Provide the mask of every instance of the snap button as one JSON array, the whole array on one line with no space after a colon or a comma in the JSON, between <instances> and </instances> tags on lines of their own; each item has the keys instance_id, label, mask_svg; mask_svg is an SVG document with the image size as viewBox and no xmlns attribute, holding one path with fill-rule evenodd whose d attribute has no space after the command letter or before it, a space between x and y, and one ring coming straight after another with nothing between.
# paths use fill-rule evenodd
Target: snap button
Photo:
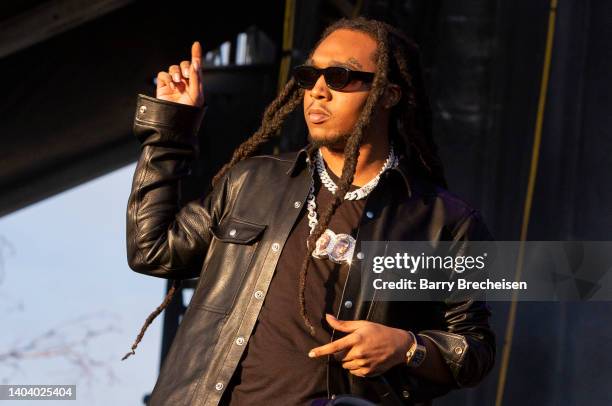
<instances>
[{"instance_id":1,"label":"snap button","mask_svg":"<svg viewBox=\"0 0 612 406\"><path fill-rule=\"evenodd\" d=\"M280 247L280 244L278 243L273 243L272 246L272 251L276 252L279 251Z\"/></svg>"},{"instance_id":2,"label":"snap button","mask_svg":"<svg viewBox=\"0 0 612 406\"><path fill-rule=\"evenodd\" d=\"M454 352L459 355L463 353L463 349L460 347L455 347Z\"/></svg>"},{"instance_id":3,"label":"snap button","mask_svg":"<svg viewBox=\"0 0 612 406\"><path fill-rule=\"evenodd\" d=\"M349 309L351 308L353 304L352 301L348 300L344 303L345 308Z\"/></svg>"},{"instance_id":4,"label":"snap button","mask_svg":"<svg viewBox=\"0 0 612 406\"><path fill-rule=\"evenodd\" d=\"M246 342L245 341L244 337L240 336L241 337L238 337L235 341L236 344L238 345L242 345Z\"/></svg>"},{"instance_id":5,"label":"snap button","mask_svg":"<svg viewBox=\"0 0 612 406\"><path fill-rule=\"evenodd\" d=\"M256 299L260 299L261 300L264 296L264 295L263 291L259 290L257 290L254 295Z\"/></svg>"},{"instance_id":6,"label":"snap button","mask_svg":"<svg viewBox=\"0 0 612 406\"><path fill-rule=\"evenodd\" d=\"M215 385L215 389L219 391L223 389L224 386L222 382L217 382Z\"/></svg>"},{"instance_id":7,"label":"snap button","mask_svg":"<svg viewBox=\"0 0 612 406\"><path fill-rule=\"evenodd\" d=\"M358 252L356 255L357 258L361 260L364 259L364 255L363 252Z\"/></svg>"},{"instance_id":8,"label":"snap button","mask_svg":"<svg viewBox=\"0 0 612 406\"><path fill-rule=\"evenodd\" d=\"M402 396L405 398L409 398L410 396L410 395L409 391L405 390L402 391Z\"/></svg>"},{"instance_id":9,"label":"snap button","mask_svg":"<svg viewBox=\"0 0 612 406\"><path fill-rule=\"evenodd\" d=\"M299 208L301 206L301 202L297 201L294 202L294 207L297 208Z\"/></svg>"},{"instance_id":10,"label":"snap button","mask_svg":"<svg viewBox=\"0 0 612 406\"><path fill-rule=\"evenodd\" d=\"M232 237L236 236L237 232L237 230L236 229L232 229L229 231L229 235Z\"/></svg>"},{"instance_id":11,"label":"snap button","mask_svg":"<svg viewBox=\"0 0 612 406\"><path fill-rule=\"evenodd\" d=\"M369 219L372 219L374 217L374 213L372 211L368 211L367 210L366 215Z\"/></svg>"},{"instance_id":12,"label":"snap button","mask_svg":"<svg viewBox=\"0 0 612 406\"><path fill-rule=\"evenodd\" d=\"M140 114L145 114L147 110L147 107L145 105L141 105L143 106L140 106L139 110Z\"/></svg>"}]
</instances>

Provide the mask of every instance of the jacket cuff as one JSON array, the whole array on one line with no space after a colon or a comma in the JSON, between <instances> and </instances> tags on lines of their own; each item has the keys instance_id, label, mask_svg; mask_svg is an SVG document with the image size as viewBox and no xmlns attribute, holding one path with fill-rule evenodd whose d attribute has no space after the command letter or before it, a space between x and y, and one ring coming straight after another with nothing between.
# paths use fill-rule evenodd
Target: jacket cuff
<instances>
[{"instance_id":1,"label":"jacket cuff","mask_svg":"<svg viewBox=\"0 0 612 406\"><path fill-rule=\"evenodd\" d=\"M158 141L170 141L187 142L197 149L199 144L198 137L198 132L203 118L208 108L206 101L202 107L196 107L160 99L141 94L138 94L134 122L134 132L141 144ZM154 136L154 140L149 139Z\"/></svg>"},{"instance_id":2,"label":"jacket cuff","mask_svg":"<svg viewBox=\"0 0 612 406\"><path fill-rule=\"evenodd\" d=\"M440 354L448 365L452 375L458 387L467 386L468 382L462 372L464 365L466 355L470 349L466 338L462 335L452 333L444 331L430 330L419 331L417 335L422 338L426 338L433 342L438 347Z\"/></svg>"}]
</instances>

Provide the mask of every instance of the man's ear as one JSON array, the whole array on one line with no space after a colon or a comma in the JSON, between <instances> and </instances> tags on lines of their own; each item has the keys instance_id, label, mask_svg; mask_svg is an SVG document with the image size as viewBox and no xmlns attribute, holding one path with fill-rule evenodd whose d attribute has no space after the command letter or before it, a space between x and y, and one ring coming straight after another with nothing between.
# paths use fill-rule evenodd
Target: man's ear
<instances>
[{"instance_id":1,"label":"man's ear","mask_svg":"<svg viewBox=\"0 0 612 406\"><path fill-rule=\"evenodd\" d=\"M383 97L383 105L385 109L389 109L398 103L401 98L402 93L401 88L399 85L393 83L389 83L386 88Z\"/></svg>"}]
</instances>

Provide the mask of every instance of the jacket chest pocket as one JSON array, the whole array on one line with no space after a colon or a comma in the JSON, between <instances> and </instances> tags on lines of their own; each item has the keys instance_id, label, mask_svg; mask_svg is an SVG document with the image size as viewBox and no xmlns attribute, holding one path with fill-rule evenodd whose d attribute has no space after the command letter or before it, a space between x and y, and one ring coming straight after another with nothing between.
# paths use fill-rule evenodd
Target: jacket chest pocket
<instances>
[{"instance_id":1,"label":"jacket chest pocket","mask_svg":"<svg viewBox=\"0 0 612 406\"><path fill-rule=\"evenodd\" d=\"M189 305L202 308L211 311L227 314L233 305L240 288L249 269L259 242L266 226L233 217L227 217L216 226L212 226L210 230L214 237L209 248L209 255L204 265L195 291Z\"/></svg>"}]
</instances>

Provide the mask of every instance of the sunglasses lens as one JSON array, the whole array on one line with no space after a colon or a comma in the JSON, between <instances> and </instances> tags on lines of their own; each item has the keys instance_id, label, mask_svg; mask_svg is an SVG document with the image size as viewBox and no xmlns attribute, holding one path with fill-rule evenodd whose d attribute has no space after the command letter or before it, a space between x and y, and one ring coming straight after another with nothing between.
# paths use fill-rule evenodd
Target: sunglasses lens
<instances>
[{"instance_id":1,"label":"sunglasses lens","mask_svg":"<svg viewBox=\"0 0 612 406\"><path fill-rule=\"evenodd\" d=\"M323 70L326 84L333 89L339 90L345 87L350 81L350 70L340 67L329 67ZM306 66L302 65L294 68L293 75L299 86L308 89L312 89L321 74L319 70L311 66Z\"/></svg>"},{"instance_id":2,"label":"sunglasses lens","mask_svg":"<svg viewBox=\"0 0 612 406\"><path fill-rule=\"evenodd\" d=\"M339 67L328 67L325 73L325 81L329 87L337 89L341 89L347 85L349 81L349 70Z\"/></svg>"},{"instance_id":3,"label":"sunglasses lens","mask_svg":"<svg viewBox=\"0 0 612 406\"><path fill-rule=\"evenodd\" d=\"M299 66L294 69L294 77L300 86L309 89L313 87L317 80L319 76L319 74L315 68L306 66Z\"/></svg>"}]
</instances>

